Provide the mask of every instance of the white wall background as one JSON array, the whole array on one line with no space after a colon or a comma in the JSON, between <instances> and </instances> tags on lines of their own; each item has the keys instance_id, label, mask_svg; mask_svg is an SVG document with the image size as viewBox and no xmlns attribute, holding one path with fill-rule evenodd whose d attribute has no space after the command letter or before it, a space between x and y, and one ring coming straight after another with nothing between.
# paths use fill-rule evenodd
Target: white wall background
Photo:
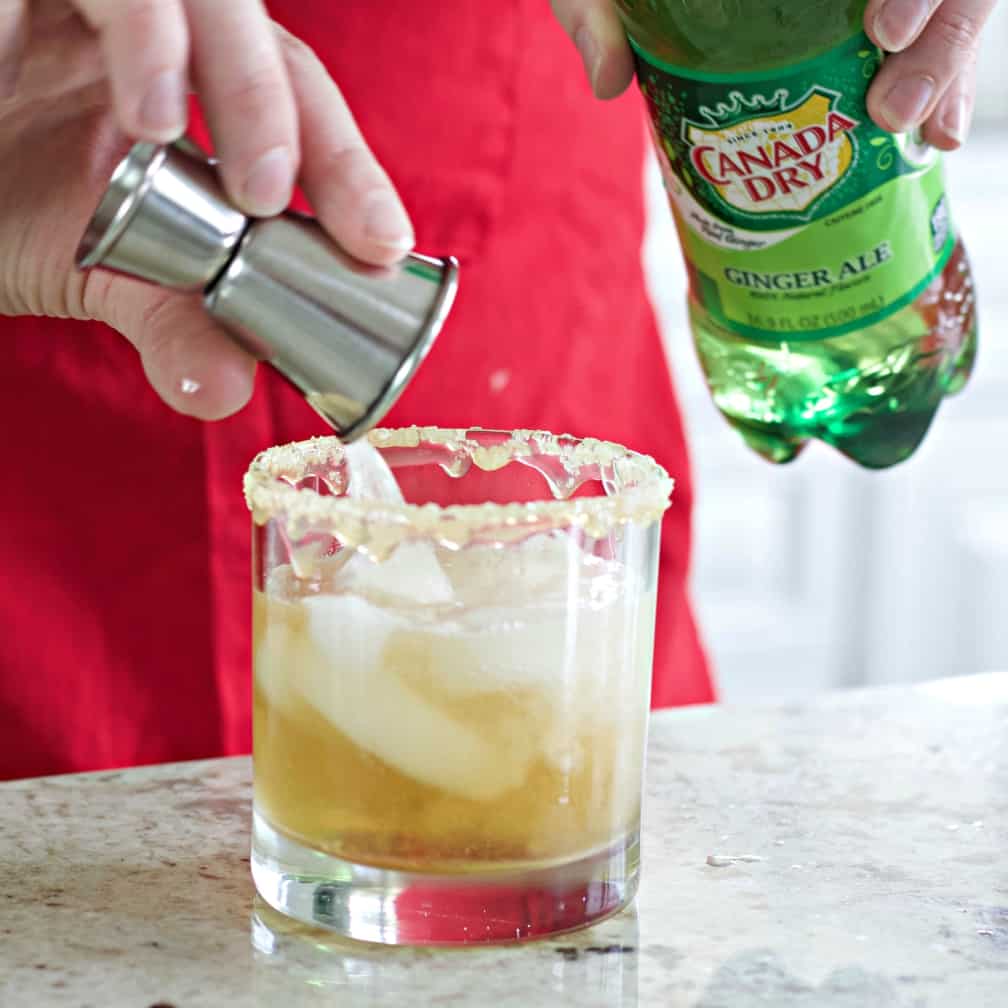
<instances>
[{"instance_id":1,"label":"white wall background","mask_svg":"<svg viewBox=\"0 0 1008 1008\"><path fill-rule=\"evenodd\" d=\"M1008 668L1008 283L1008 63L1001 54L1008 45L1008 3L996 10L981 60L976 127L965 149L947 162L953 211L973 261L979 291L981 346L977 367L966 391L943 406L924 445L909 462L880 474L864 472L824 446L813 445L792 465L777 468L752 455L721 418L709 400L685 322L684 273L656 167L647 176L651 223L644 258L688 426L697 491L694 598L724 700L776 698L857 685L912 681Z\"/></svg>"}]
</instances>

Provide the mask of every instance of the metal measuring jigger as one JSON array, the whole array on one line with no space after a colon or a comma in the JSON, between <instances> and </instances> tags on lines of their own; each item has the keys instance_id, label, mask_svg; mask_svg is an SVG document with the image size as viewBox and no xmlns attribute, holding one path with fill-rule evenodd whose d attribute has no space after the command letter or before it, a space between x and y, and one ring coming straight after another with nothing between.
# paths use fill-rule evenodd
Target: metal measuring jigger
<instances>
[{"instance_id":1,"label":"metal measuring jigger","mask_svg":"<svg viewBox=\"0 0 1008 1008\"><path fill-rule=\"evenodd\" d=\"M230 260L249 225L249 219L230 204L223 192L213 163L194 148L137 143L119 163L77 249L77 265L86 268L98 266L178 290L194 292L206 289Z\"/></svg>"},{"instance_id":2,"label":"metal measuring jigger","mask_svg":"<svg viewBox=\"0 0 1008 1008\"><path fill-rule=\"evenodd\" d=\"M458 269L456 261L411 254L390 269L368 266L353 260L330 239L314 219L290 212L270 219L247 219L228 202L213 162L186 141L167 147L138 143L119 164L77 250L77 264L83 268L102 267L182 291L202 291L205 309L247 350L283 374L344 440L354 440L381 420L397 399L432 346L455 297Z\"/></svg>"}]
</instances>

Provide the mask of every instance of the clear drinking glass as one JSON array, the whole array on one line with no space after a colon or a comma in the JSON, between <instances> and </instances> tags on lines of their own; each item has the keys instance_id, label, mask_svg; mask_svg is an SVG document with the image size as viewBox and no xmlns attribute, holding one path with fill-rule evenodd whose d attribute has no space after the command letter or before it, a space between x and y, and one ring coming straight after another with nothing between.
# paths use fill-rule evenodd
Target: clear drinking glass
<instances>
[{"instance_id":1,"label":"clear drinking glass","mask_svg":"<svg viewBox=\"0 0 1008 1008\"><path fill-rule=\"evenodd\" d=\"M516 941L569 931L613 914L634 898L639 872L639 825L653 646L660 518L668 503L671 481L654 461L615 445L541 433L411 428L370 434L401 488L404 501L370 499L339 441L329 437L268 450L254 460L244 484L254 523L254 741L255 795L252 865L257 890L276 910L356 939L397 945Z\"/></svg>"}]
</instances>

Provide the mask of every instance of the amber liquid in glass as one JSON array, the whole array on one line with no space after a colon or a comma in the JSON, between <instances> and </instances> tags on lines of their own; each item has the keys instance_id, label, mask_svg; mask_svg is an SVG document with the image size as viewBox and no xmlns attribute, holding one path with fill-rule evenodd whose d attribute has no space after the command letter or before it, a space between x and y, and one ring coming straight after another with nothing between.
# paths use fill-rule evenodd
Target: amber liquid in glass
<instances>
[{"instance_id":1,"label":"amber liquid in glass","mask_svg":"<svg viewBox=\"0 0 1008 1008\"><path fill-rule=\"evenodd\" d=\"M450 605L419 606L376 589L364 593L341 589L339 573L304 583L281 568L254 601L255 694L254 698L256 811L277 831L303 846L358 864L408 871L460 874L543 867L593 855L636 833L640 816L641 770L653 636L654 602L630 586L621 565L578 553L557 559L565 543L543 538L516 548L438 554L455 590ZM567 562L582 566L572 577Z\"/></svg>"}]
</instances>

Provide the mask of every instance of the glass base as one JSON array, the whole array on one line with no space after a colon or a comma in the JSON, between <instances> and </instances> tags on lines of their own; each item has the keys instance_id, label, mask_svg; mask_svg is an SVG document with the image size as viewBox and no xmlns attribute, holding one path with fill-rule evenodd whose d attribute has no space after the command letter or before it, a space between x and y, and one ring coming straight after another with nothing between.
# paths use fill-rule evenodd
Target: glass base
<instances>
[{"instance_id":1,"label":"glass base","mask_svg":"<svg viewBox=\"0 0 1008 1008\"><path fill-rule=\"evenodd\" d=\"M628 835L603 852L561 865L453 876L391 870L349 862L297 843L276 831L260 814L254 813L251 866L256 888L265 901L277 910L307 924L328 929L355 940L392 945L447 945L477 943L510 943L544 938L589 926L624 909L635 897L639 876L639 834Z\"/></svg>"}]
</instances>

